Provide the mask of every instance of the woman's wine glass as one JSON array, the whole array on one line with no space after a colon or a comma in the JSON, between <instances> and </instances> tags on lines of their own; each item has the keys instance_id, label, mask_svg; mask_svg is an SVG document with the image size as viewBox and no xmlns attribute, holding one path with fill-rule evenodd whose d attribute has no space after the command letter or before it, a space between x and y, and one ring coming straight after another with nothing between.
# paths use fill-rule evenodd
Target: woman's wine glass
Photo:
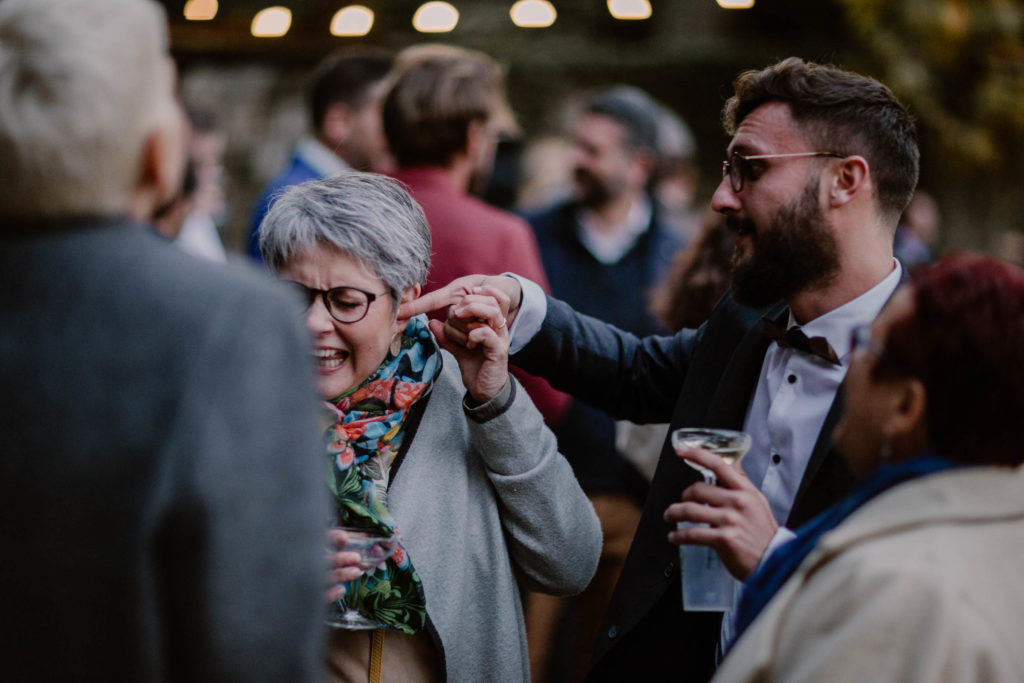
<instances>
[{"instance_id":1,"label":"woman's wine glass","mask_svg":"<svg viewBox=\"0 0 1024 683\"><path fill-rule=\"evenodd\" d=\"M347 532L348 542L331 548L331 552L359 552L361 560L358 566L365 572L383 563L394 553L398 545L398 538L396 534L384 534L364 529L340 526L335 528ZM336 628L359 630L379 628L379 623L371 620L358 611L357 606L362 579L363 574L357 579L348 583L346 594L329 605L325 621L329 625Z\"/></svg>"}]
</instances>

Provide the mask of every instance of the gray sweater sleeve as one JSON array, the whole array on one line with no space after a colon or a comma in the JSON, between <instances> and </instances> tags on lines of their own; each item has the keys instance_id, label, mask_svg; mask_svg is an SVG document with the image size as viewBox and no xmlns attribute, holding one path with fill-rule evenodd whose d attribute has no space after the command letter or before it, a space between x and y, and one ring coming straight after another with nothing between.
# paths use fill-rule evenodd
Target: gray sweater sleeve
<instances>
[{"instance_id":1,"label":"gray sweater sleeve","mask_svg":"<svg viewBox=\"0 0 1024 683\"><path fill-rule=\"evenodd\" d=\"M530 589L553 594L566 595L577 593L586 587L596 570L602 539L599 522L590 502L580 487L568 463L558 451L555 436L544 424L542 416L516 381L512 378L511 392L504 406L491 412L487 420L470 419L469 424L474 447L481 453L502 509L502 523L508 536L508 545L513 558Z\"/></svg>"}]
</instances>

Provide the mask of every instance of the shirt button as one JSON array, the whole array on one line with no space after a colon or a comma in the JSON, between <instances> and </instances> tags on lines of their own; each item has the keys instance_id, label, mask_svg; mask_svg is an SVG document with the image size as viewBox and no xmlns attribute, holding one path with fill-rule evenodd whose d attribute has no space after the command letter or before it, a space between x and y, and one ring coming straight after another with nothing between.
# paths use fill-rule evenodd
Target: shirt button
<instances>
[{"instance_id":1,"label":"shirt button","mask_svg":"<svg viewBox=\"0 0 1024 683\"><path fill-rule=\"evenodd\" d=\"M608 629L607 635L609 639L615 639L619 633L619 629L617 625L613 625Z\"/></svg>"},{"instance_id":2,"label":"shirt button","mask_svg":"<svg viewBox=\"0 0 1024 683\"><path fill-rule=\"evenodd\" d=\"M790 374L787 378L788 382L791 384L795 383L797 380L797 376L794 374Z\"/></svg>"},{"instance_id":3,"label":"shirt button","mask_svg":"<svg viewBox=\"0 0 1024 683\"><path fill-rule=\"evenodd\" d=\"M671 577L674 571L676 565L675 561L670 561L666 566L663 573L666 578Z\"/></svg>"},{"instance_id":4,"label":"shirt button","mask_svg":"<svg viewBox=\"0 0 1024 683\"><path fill-rule=\"evenodd\" d=\"M781 455L777 453L772 453L771 458L773 464L778 465L781 461Z\"/></svg>"}]
</instances>

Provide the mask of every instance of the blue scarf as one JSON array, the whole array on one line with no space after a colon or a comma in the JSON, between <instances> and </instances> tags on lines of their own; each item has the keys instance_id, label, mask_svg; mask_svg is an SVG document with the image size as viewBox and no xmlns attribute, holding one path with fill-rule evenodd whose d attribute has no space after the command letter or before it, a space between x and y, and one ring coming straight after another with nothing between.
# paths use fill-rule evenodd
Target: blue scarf
<instances>
[{"instance_id":1,"label":"blue scarf","mask_svg":"<svg viewBox=\"0 0 1024 683\"><path fill-rule=\"evenodd\" d=\"M864 478L847 497L809 521L798 529L795 537L778 548L747 580L737 613L735 643L786 581L793 575L804 560L817 546L821 538L840 524L855 511L875 497L892 487L909 480L959 466L943 458L930 455L924 455L904 462L881 466L873 473Z\"/></svg>"}]
</instances>

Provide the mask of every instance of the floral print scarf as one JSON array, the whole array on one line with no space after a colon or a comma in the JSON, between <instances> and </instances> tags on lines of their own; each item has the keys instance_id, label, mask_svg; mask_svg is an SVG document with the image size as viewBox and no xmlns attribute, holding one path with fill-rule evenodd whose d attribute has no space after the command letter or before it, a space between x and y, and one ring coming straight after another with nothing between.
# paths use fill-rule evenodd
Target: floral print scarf
<instances>
[{"instance_id":1,"label":"floral print scarf","mask_svg":"<svg viewBox=\"0 0 1024 683\"><path fill-rule=\"evenodd\" d=\"M413 405L428 395L441 368L441 354L423 315L411 319L400 337L401 345L396 353L393 348L379 368L357 388L327 403L337 419L325 432L326 452L330 462L329 482L340 525L360 527L385 533L398 532L387 506L388 485L391 466L402 445L405 422ZM358 595L352 596L353 583L346 584L346 599L353 598L360 613L383 626L414 635L424 627L426 615L424 590L399 533L399 546L390 559L365 573L358 585Z\"/></svg>"}]
</instances>

